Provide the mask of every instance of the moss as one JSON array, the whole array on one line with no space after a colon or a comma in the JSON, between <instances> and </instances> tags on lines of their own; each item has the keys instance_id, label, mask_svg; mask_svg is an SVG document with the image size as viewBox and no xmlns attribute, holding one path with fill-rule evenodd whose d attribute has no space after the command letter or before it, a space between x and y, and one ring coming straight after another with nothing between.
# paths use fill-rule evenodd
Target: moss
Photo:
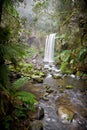
<instances>
[{"instance_id":1,"label":"moss","mask_svg":"<svg viewBox=\"0 0 87 130\"><path fill-rule=\"evenodd\" d=\"M72 114L68 116L67 119L67 120L71 122L73 118L73 114Z\"/></svg>"},{"instance_id":2,"label":"moss","mask_svg":"<svg viewBox=\"0 0 87 130\"><path fill-rule=\"evenodd\" d=\"M62 93L64 92L64 89L60 88L62 89L59 89L59 92Z\"/></svg>"},{"instance_id":3,"label":"moss","mask_svg":"<svg viewBox=\"0 0 87 130\"><path fill-rule=\"evenodd\" d=\"M66 62L62 62L61 66L60 67L60 68L62 72L62 73L71 74L73 73L72 69L70 69L70 67L68 63Z\"/></svg>"},{"instance_id":4,"label":"moss","mask_svg":"<svg viewBox=\"0 0 87 130\"><path fill-rule=\"evenodd\" d=\"M50 87L47 83L45 87L48 91L50 88Z\"/></svg>"},{"instance_id":5,"label":"moss","mask_svg":"<svg viewBox=\"0 0 87 130\"><path fill-rule=\"evenodd\" d=\"M69 89L73 89L73 86L72 85L68 85L64 88Z\"/></svg>"},{"instance_id":6,"label":"moss","mask_svg":"<svg viewBox=\"0 0 87 130\"><path fill-rule=\"evenodd\" d=\"M82 76L84 74L80 71L77 71L76 76Z\"/></svg>"},{"instance_id":7,"label":"moss","mask_svg":"<svg viewBox=\"0 0 87 130\"><path fill-rule=\"evenodd\" d=\"M51 93L55 90L49 89L45 91L48 93Z\"/></svg>"},{"instance_id":8,"label":"moss","mask_svg":"<svg viewBox=\"0 0 87 130\"><path fill-rule=\"evenodd\" d=\"M54 79L61 79L61 75L54 75L54 77L53 75Z\"/></svg>"}]
</instances>

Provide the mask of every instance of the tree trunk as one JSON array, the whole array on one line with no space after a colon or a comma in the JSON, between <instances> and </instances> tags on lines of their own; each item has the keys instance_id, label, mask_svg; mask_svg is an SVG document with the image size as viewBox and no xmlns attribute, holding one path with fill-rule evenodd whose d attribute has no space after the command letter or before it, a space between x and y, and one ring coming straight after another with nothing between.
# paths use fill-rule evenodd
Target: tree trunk
<instances>
[{"instance_id":1,"label":"tree trunk","mask_svg":"<svg viewBox=\"0 0 87 130\"><path fill-rule=\"evenodd\" d=\"M5 0L0 0L0 25L1 23L2 11Z\"/></svg>"}]
</instances>

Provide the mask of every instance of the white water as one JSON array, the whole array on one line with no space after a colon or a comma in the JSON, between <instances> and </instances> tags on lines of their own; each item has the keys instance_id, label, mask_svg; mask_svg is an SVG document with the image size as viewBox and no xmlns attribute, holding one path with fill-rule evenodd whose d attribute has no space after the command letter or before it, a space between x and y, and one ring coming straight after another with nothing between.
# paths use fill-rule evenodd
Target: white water
<instances>
[{"instance_id":1,"label":"white water","mask_svg":"<svg viewBox=\"0 0 87 130\"><path fill-rule=\"evenodd\" d=\"M55 62L54 61L54 49L55 39L55 35L57 34L49 34L51 35L47 36L46 40L45 49L44 62L51 63Z\"/></svg>"}]
</instances>

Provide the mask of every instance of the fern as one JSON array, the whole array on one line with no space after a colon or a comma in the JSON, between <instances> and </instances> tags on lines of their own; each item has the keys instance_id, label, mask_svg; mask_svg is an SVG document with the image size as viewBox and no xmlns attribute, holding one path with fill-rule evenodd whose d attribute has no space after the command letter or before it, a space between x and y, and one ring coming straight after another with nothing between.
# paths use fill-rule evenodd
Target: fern
<instances>
[{"instance_id":1,"label":"fern","mask_svg":"<svg viewBox=\"0 0 87 130\"><path fill-rule=\"evenodd\" d=\"M36 103L37 102L34 95L31 93L24 91L20 91L18 92L14 95L24 103L29 104L29 108L31 109L34 109L34 103Z\"/></svg>"},{"instance_id":2,"label":"fern","mask_svg":"<svg viewBox=\"0 0 87 130\"><path fill-rule=\"evenodd\" d=\"M3 58L6 60L11 60L12 58L16 59L17 57L17 59L21 57L23 57L23 56L25 53L23 47L24 49L24 45L22 44L23 45L19 44L16 43L15 45L14 43L12 44L8 43L10 44L1 45L0 48L0 55L3 55Z\"/></svg>"},{"instance_id":3,"label":"fern","mask_svg":"<svg viewBox=\"0 0 87 130\"><path fill-rule=\"evenodd\" d=\"M23 77L19 79L13 83L13 88L14 86L13 90L14 92L13 96L15 99L15 97L22 101L24 103L29 104L29 107L32 111L34 108L34 103L36 103L37 102L34 95L31 93L24 91L18 91L18 89L26 83L29 79L28 77Z\"/></svg>"},{"instance_id":4,"label":"fern","mask_svg":"<svg viewBox=\"0 0 87 130\"><path fill-rule=\"evenodd\" d=\"M16 93L16 94L20 100L21 99L23 102L32 104L35 102L36 102L35 97L33 94L25 91L20 91ZM30 101L30 99L31 99L31 100Z\"/></svg>"},{"instance_id":5,"label":"fern","mask_svg":"<svg viewBox=\"0 0 87 130\"><path fill-rule=\"evenodd\" d=\"M82 61L83 60L85 55L87 52L87 48L82 48L79 53L78 59L80 60L78 61Z\"/></svg>"},{"instance_id":6,"label":"fern","mask_svg":"<svg viewBox=\"0 0 87 130\"><path fill-rule=\"evenodd\" d=\"M13 83L14 90L15 88L16 90L23 86L29 79L29 77L23 77L19 79Z\"/></svg>"},{"instance_id":7,"label":"fern","mask_svg":"<svg viewBox=\"0 0 87 130\"><path fill-rule=\"evenodd\" d=\"M67 62L69 59L71 55L71 50L65 50L59 55L61 56L61 60L64 62Z\"/></svg>"}]
</instances>

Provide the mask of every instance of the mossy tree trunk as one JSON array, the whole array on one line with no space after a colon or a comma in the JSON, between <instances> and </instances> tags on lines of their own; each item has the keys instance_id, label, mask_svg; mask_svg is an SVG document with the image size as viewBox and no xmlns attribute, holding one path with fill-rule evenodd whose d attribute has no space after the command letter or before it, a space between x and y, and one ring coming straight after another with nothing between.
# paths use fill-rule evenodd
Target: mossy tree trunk
<instances>
[{"instance_id":1,"label":"mossy tree trunk","mask_svg":"<svg viewBox=\"0 0 87 130\"><path fill-rule=\"evenodd\" d=\"M5 0L0 0L0 25L1 23L2 13L3 7Z\"/></svg>"}]
</instances>

